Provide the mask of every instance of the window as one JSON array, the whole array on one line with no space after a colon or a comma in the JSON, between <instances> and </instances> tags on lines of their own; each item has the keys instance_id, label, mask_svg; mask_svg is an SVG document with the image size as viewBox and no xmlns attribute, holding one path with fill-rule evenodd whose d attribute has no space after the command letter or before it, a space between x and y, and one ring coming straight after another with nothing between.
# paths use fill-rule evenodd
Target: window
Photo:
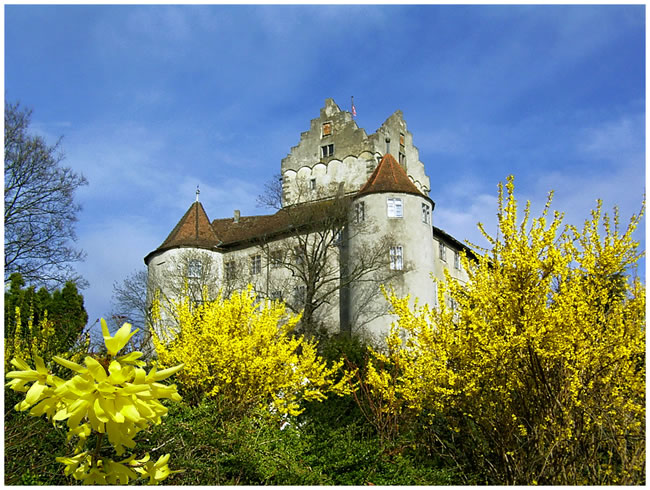
<instances>
[{"instance_id":1,"label":"window","mask_svg":"<svg viewBox=\"0 0 650 490\"><path fill-rule=\"evenodd\" d=\"M362 201L360 202L355 203L355 222L358 223L365 221L365 202Z\"/></svg>"},{"instance_id":2,"label":"window","mask_svg":"<svg viewBox=\"0 0 650 490\"><path fill-rule=\"evenodd\" d=\"M187 277L191 279L197 279L201 277L202 269L202 264L200 260L190 260L188 264L187 273Z\"/></svg>"},{"instance_id":3,"label":"window","mask_svg":"<svg viewBox=\"0 0 650 490\"><path fill-rule=\"evenodd\" d=\"M296 247L295 246L294 251L295 264L300 265L304 264L304 254L300 247Z\"/></svg>"},{"instance_id":4,"label":"window","mask_svg":"<svg viewBox=\"0 0 650 490\"><path fill-rule=\"evenodd\" d=\"M439 256L440 260L446 262L446 248L444 243L443 242L439 242Z\"/></svg>"},{"instance_id":5,"label":"window","mask_svg":"<svg viewBox=\"0 0 650 490\"><path fill-rule=\"evenodd\" d=\"M321 147L322 153L322 158L325 158L330 157L334 155L334 144L329 144Z\"/></svg>"},{"instance_id":6,"label":"window","mask_svg":"<svg viewBox=\"0 0 650 490\"><path fill-rule=\"evenodd\" d=\"M326 122L322 124L322 137L330 136L332 133L332 123L330 122Z\"/></svg>"},{"instance_id":7,"label":"window","mask_svg":"<svg viewBox=\"0 0 650 490\"><path fill-rule=\"evenodd\" d=\"M225 277L226 281L232 281L235 279L236 275L236 264L234 261L230 261L225 263Z\"/></svg>"},{"instance_id":8,"label":"window","mask_svg":"<svg viewBox=\"0 0 650 490\"><path fill-rule=\"evenodd\" d=\"M271 292L270 299L273 300L282 301L282 292L279 290L275 290Z\"/></svg>"},{"instance_id":9,"label":"window","mask_svg":"<svg viewBox=\"0 0 650 490\"><path fill-rule=\"evenodd\" d=\"M316 188L316 180L315 178L311 178L309 184L309 189L311 190L315 190Z\"/></svg>"},{"instance_id":10,"label":"window","mask_svg":"<svg viewBox=\"0 0 650 490\"><path fill-rule=\"evenodd\" d=\"M397 218L402 218L403 214L402 199L400 198L387 198L387 205L388 217Z\"/></svg>"},{"instance_id":11,"label":"window","mask_svg":"<svg viewBox=\"0 0 650 490\"><path fill-rule=\"evenodd\" d=\"M428 204L422 203L422 221L427 224L430 224L431 220L431 212L430 207Z\"/></svg>"},{"instance_id":12,"label":"window","mask_svg":"<svg viewBox=\"0 0 650 490\"><path fill-rule=\"evenodd\" d=\"M460 270L461 268L460 253L457 251L455 251L454 254L454 268Z\"/></svg>"},{"instance_id":13,"label":"window","mask_svg":"<svg viewBox=\"0 0 650 490\"><path fill-rule=\"evenodd\" d=\"M261 271L261 255L255 255L251 256L251 274L256 275L254 274L259 274Z\"/></svg>"},{"instance_id":14,"label":"window","mask_svg":"<svg viewBox=\"0 0 650 490\"><path fill-rule=\"evenodd\" d=\"M301 305L305 303L306 299L306 286L302 285L300 286L296 286L294 289L294 300L296 304Z\"/></svg>"},{"instance_id":15,"label":"window","mask_svg":"<svg viewBox=\"0 0 650 490\"><path fill-rule=\"evenodd\" d=\"M438 299L438 284L437 280L434 280L433 283L433 306L436 308L438 308L439 304Z\"/></svg>"},{"instance_id":16,"label":"window","mask_svg":"<svg viewBox=\"0 0 650 490\"><path fill-rule=\"evenodd\" d=\"M407 166L406 165L406 156L403 152L399 152L399 164L403 167Z\"/></svg>"},{"instance_id":17,"label":"window","mask_svg":"<svg viewBox=\"0 0 650 490\"><path fill-rule=\"evenodd\" d=\"M272 251L270 257L271 267L274 268L278 268L282 266L283 260L283 255L282 251L276 250L277 251Z\"/></svg>"},{"instance_id":18,"label":"window","mask_svg":"<svg viewBox=\"0 0 650 490\"><path fill-rule=\"evenodd\" d=\"M403 151L405 144L405 137L404 133L400 133L399 139L400 149L402 149Z\"/></svg>"},{"instance_id":19,"label":"window","mask_svg":"<svg viewBox=\"0 0 650 490\"><path fill-rule=\"evenodd\" d=\"M450 309L452 312L456 312L458 309L458 304L456 300L452 298L449 298L449 305Z\"/></svg>"},{"instance_id":20,"label":"window","mask_svg":"<svg viewBox=\"0 0 650 490\"><path fill-rule=\"evenodd\" d=\"M390 248L390 270L403 270L403 251L402 246L395 246Z\"/></svg>"}]
</instances>

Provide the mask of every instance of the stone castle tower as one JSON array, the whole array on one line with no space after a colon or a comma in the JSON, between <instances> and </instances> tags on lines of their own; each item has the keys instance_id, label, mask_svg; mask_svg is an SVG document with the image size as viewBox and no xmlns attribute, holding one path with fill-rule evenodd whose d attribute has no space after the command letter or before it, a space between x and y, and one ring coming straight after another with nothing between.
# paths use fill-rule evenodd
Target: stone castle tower
<instances>
[{"instance_id":1,"label":"stone castle tower","mask_svg":"<svg viewBox=\"0 0 650 490\"><path fill-rule=\"evenodd\" d=\"M443 280L445 269L463 280L466 276L460 265L459 252L471 250L433 224L434 201L429 197L430 181L400 110L390 116L375 133L369 135L358 126L349 112L341 110L332 99L327 99L319 117L312 120L308 131L302 133L299 142L281 162L281 207L275 215L241 216L236 210L233 217L210 221L198 197L161 245L145 257L151 285L168 297L176 295L173 283L187 282L229 291L253 284L258 295L284 300L296 311L303 309L306 315L329 327L381 336L387 332L393 320L379 286L384 285L400 294L418 298L419 303L437 304L436 284L431 277ZM322 269L323 278L310 277L308 269ZM324 264L309 264L317 251ZM323 284L335 286L324 290Z\"/></svg>"},{"instance_id":2,"label":"stone castle tower","mask_svg":"<svg viewBox=\"0 0 650 490\"><path fill-rule=\"evenodd\" d=\"M291 204L310 200L310 196L317 195L324 197L321 193L326 189L351 193L358 191L365 183L379 163L383 155L392 152L410 179L424 195L428 195L430 188L429 178L426 174L417 149L413 144L412 134L407 130L401 111L397 111L385 121L377 131L369 136L364 129L358 127L351 113L341 110L333 99L326 99L325 105L320 111L320 117L312 119L309 130L301 134L300 141L281 162L281 172L283 180L283 204ZM302 186L309 190L321 192L306 193Z\"/></svg>"}]
</instances>

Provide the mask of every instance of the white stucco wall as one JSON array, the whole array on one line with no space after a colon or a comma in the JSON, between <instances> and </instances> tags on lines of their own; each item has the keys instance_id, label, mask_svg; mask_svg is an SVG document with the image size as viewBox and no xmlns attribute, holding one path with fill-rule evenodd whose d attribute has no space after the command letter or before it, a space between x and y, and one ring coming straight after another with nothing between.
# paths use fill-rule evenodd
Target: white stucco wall
<instances>
[{"instance_id":1,"label":"white stucco wall","mask_svg":"<svg viewBox=\"0 0 650 490\"><path fill-rule=\"evenodd\" d=\"M404 273L398 275L386 284L388 288L392 287L399 296L410 294L413 302L417 296L420 304L427 303L432 305L434 301L434 290L431 284L430 276L434 268L434 255L431 224L422 222L422 203L431 207L431 203L423 197L399 193L380 193L360 196L353 203L364 202L366 220L376 227L375 234L378 240L382 237L390 237L390 243L386 244L386 267L389 268L390 246L401 246ZM364 327L374 336L380 337L386 334L394 317L389 314L373 320ZM402 200L403 217L399 218L388 217L388 207L387 203L389 198L398 198ZM351 292L351 309L353 318L362 315L360 308L367 307L358 293L354 288ZM363 243L354 243L356 239L352 238L350 247L352 261L357 253L362 253ZM387 306L387 302L379 290L377 290L376 301Z\"/></svg>"}]
</instances>

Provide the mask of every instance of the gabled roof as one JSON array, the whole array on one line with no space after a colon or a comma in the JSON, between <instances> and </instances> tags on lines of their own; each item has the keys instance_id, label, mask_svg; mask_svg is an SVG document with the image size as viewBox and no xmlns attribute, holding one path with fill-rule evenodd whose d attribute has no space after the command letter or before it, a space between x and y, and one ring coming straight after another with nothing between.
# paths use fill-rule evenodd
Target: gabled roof
<instances>
[{"instance_id":1,"label":"gabled roof","mask_svg":"<svg viewBox=\"0 0 650 490\"><path fill-rule=\"evenodd\" d=\"M334 226L339 216L345 218L349 202L347 197L299 204L281 209L273 215L241 216L236 223L234 218L217 219L210 222L200 202L193 203L163 243L144 258L146 265L155 254L174 248L191 247L213 250L224 250L244 246L248 246L252 243L273 239L310 229Z\"/></svg>"},{"instance_id":2,"label":"gabled roof","mask_svg":"<svg viewBox=\"0 0 650 490\"><path fill-rule=\"evenodd\" d=\"M349 205L349 198L339 198L298 204L281 209L272 215L265 215L242 217L236 222L231 218L217 219L212 222L213 229L221 240L220 247L227 248L261 240L266 240L309 229L317 229L323 226L331 227L339 217L347 217L347 209Z\"/></svg>"},{"instance_id":3,"label":"gabled roof","mask_svg":"<svg viewBox=\"0 0 650 490\"><path fill-rule=\"evenodd\" d=\"M382 159L364 186L359 191L357 195L386 192L397 192L411 194L426 197L415 185L410 179L403 168L398 163L391 154L386 154Z\"/></svg>"},{"instance_id":4,"label":"gabled roof","mask_svg":"<svg viewBox=\"0 0 650 490\"><path fill-rule=\"evenodd\" d=\"M144 258L146 263L152 253L178 247L194 247L199 248L214 249L220 242L201 203L196 200L190 207L161 245L153 252Z\"/></svg>"}]
</instances>

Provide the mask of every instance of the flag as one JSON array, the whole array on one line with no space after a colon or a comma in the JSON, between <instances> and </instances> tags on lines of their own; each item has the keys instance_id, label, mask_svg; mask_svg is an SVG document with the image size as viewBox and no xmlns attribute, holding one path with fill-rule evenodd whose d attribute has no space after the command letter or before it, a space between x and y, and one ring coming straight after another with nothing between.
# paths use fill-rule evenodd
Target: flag
<instances>
[{"instance_id":1,"label":"flag","mask_svg":"<svg viewBox=\"0 0 650 490\"><path fill-rule=\"evenodd\" d=\"M356 109L354 104L353 95L351 98L351 112L353 117L356 117L357 113L356 114Z\"/></svg>"}]
</instances>

